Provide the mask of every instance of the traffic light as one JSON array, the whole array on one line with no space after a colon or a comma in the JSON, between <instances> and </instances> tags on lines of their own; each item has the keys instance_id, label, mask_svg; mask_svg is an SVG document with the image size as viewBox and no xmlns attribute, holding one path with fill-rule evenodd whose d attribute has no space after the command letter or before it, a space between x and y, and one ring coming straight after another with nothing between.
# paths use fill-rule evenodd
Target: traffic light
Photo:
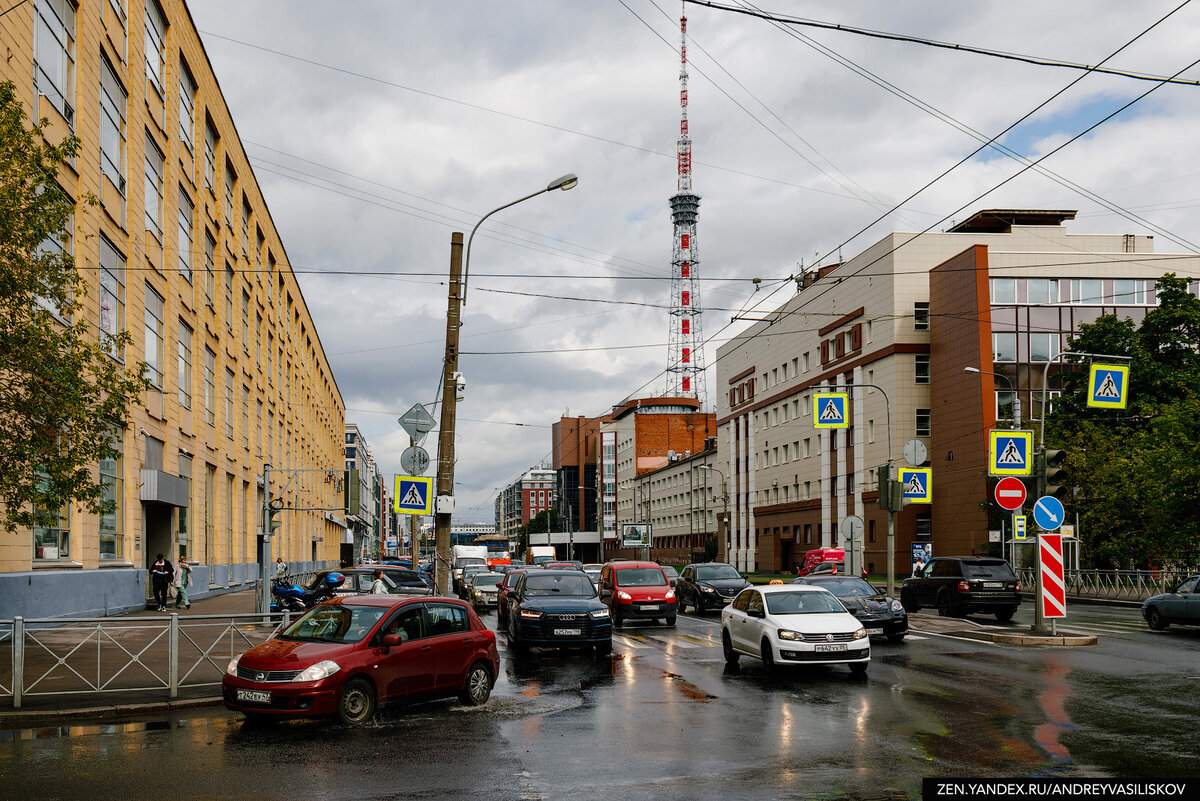
<instances>
[{"instance_id":1,"label":"traffic light","mask_svg":"<svg viewBox=\"0 0 1200 801\"><path fill-rule=\"evenodd\" d=\"M281 527L282 522L278 517L283 507L284 502L282 498L272 498L268 505L269 512L268 525L268 534L272 534Z\"/></svg>"},{"instance_id":2,"label":"traffic light","mask_svg":"<svg viewBox=\"0 0 1200 801\"><path fill-rule=\"evenodd\" d=\"M890 465L885 464L877 468L878 482L878 502L881 510L894 512L903 510L903 488L899 481L892 478Z\"/></svg>"},{"instance_id":3,"label":"traffic light","mask_svg":"<svg viewBox=\"0 0 1200 801\"><path fill-rule=\"evenodd\" d=\"M1042 485L1041 495L1055 497L1061 500L1067 496L1069 488L1064 484L1068 473L1062 466L1066 456L1066 451L1059 449L1045 449L1041 457L1040 473Z\"/></svg>"}]
</instances>

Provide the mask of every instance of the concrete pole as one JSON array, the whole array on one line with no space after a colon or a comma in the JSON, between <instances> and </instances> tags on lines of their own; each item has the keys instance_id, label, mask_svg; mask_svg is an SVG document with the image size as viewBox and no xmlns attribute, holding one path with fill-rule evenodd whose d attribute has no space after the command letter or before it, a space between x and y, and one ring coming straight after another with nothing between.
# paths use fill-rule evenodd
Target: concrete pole
<instances>
[{"instance_id":1,"label":"concrete pole","mask_svg":"<svg viewBox=\"0 0 1200 801\"><path fill-rule=\"evenodd\" d=\"M439 433L436 490L437 496L453 496L455 451L456 403L456 389L454 374L458 369L460 328L461 322L463 237L462 232L453 232L451 244L450 275L446 324L446 340L442 380L442 401ZM449 592L449 566L452 514L438 513L435 507L435 591L445 594Z\"/></svg>"}]
</instances>

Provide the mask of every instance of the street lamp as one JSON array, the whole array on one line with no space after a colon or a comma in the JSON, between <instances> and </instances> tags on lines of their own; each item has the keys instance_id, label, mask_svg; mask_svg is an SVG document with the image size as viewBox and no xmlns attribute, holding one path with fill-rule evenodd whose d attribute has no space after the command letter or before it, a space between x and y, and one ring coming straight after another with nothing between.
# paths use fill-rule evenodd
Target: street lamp
<instances>
[{"instance_id":1,"label":"street lamp","mask_svg":"<svg viewBox=\"0 0 1200 801\"><path fill-rule=\"evenodd\" d=\"M1008 386L1013 398L1013 429L1019 429L1021 422L1021 404L1019 395L1013 383L1009 377L999 373L982 370L976 367L964 367L963 371L967 373L982 374L986 374L1003 379Z\"/></svg>"},{"instance_id":2,"label":"street lamp","mask_svg":"<svg viewBox=\"0 0 1200 801\"><path fill-rule=\"evenodd\" d=\"M719 469L707 464L697 466L699 470L713 471L717 472L721 477L722 493L721 498L723 502L723 517L725 524L725 535L723 544L726 544L725 553L726 561L730 561L730 531L728 515L728 504L729 498L727 480L724 473Z\"/></svg>"},{"instance_id":3,"label":"street lamp","mask_svg":"<svg viewBox=\"0 0 1200 801\"><path fill-rule=\"evenodd\" d=\"M456 378L458 367L461 306L465 304L466 277L462 257L462 233L455 231L452 235L450 277L448 288L448 297L445 352L442 377L442 403L438 445L437 496L435 503L435 582L440 592L447 587L450 542L455 450L454 443L457 395ZM574 174L567 174L551 182L544 188L489 211L475 225L468 240L466 268L469 272L470 242L482 222L497 212L543 193L556 189L568 190L578 184L578 180Z\"/></svg>"}]
</instances>

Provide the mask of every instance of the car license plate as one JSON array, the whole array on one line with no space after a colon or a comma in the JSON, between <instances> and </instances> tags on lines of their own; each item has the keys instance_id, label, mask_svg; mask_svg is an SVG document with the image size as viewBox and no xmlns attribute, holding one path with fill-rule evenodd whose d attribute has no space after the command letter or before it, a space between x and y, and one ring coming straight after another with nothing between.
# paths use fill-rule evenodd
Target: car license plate
<instances>
[{"instance_id":1,"label":"car license plate","mask_svg":"<svg viewBox=\"0 0 1200 801\"><path fill-rule=\"evenodd\" d=\"M554 632L555 636L582 636L582 629L578 628L568 628L566 629L555 629Z\"/></svg>"},{"instance_id":2,"label":"car license plate","mask_svg":"<svg viewBox=\"0 0 1200 801\"><path fill-rule=\"evenodd\" d=\"M813 647L816 652L833 652L846 651L847 648L846 644L818 644Z\"/></svg>"},{"instance_id":3,"label":"car license plate","mask_svg":"<svg viewBox=\"0 0 1200 801\"><path fill-rule=\"evenodd\" d=\"M236 698L240 701L269 704L271 701L271 692L238 689L236 692Z\"/></svg>"},{"instance_id":4,"label":"car license plate","mask_svg":"<svg viewBox=\"0 0 1200 801\"><path fill-rule=\"evenodd\" d=\"M868 628L866 630L868 635L877 635L883 633L883 628Z\"/></svg>"},{"instance_id":5,"label":"car license plate","mask_svg":"<svg viewBox=\"0 0 1200 801\"><path fill-rule=\"evenodd\" d=\"M656 604L646 604L641 607L644 610L658 610L660 607Z\"/></svg>"},{"instance_id":6,"label":"car license plate","mask_svg":"<svg viewBox=\"0 0 1200 801\"><path fill-rule=\"evenodd\" d=\"M983 587L987 589L1002 589L1004 585L1002 582L984 582Z\"/></svg>"}]
</instances>

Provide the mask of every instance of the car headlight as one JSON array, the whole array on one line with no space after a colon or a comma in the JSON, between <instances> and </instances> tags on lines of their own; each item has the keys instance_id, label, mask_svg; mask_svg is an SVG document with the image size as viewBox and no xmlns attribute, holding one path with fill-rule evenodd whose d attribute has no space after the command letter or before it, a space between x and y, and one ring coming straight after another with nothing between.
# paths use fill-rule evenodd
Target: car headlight
<instances>
[{"instance_id":1,"label":"car headlight","mask_svg":"<svg viewBox=\"0 0 1200 801\"><path fill-rule=\"evenodd\" d=\"M520 617L530 619L536 619L540 618L543 614L537 610L520 609Z\"/></svg>"},{"instance_id":2,"label":"car headlight","mask_svg":"<svg viewBox=\"0 0 1200 801\"><path fill-rule=\"evenodd\" d=\"M607 608L600 609L591 611L592 617L597 618L607 618L611 616Z\"/></svg>"},{"instance_id":3,"label":"car headlight","mask_svg":"<svg viewBox=\"0 0 1200 801\"><path fill-rule=\"evenodd\" d=\"M856 639L860 639L864 638L868 636L865 628L860 628L853 633L853 637Z\"/></svg>"},{"instance_id":4,"label":"car headlight","mask_svg":"<svg viewBox=\"0 0 1200 801\"><path fill-rule=\"evenodd\" d=\"M672 590L668 590L665 595L665 601L671 601L675 600L675 594Z\"/></svg>"},{"instance_id":5,"label":"car headlight","mask_svg":"<svg viewBox=\"0 0 1200 801\"><path fill-rule=\"evenodd\" d=\"M238 654L231 659L226 669L226 674L233 676L236 676L238 665L242 654Z\"/></svg>"},{"instance_id":6,"label":"car headlight","mask_svg":"<svg viewBox=\"0 0 1200 801\"><path fill-rule=\"evenodd\" d=\"M621 600L632 600L631 595L624 591L617 591L616 597Z\"/></svg>"},{"instance_id":7,"label":"car headlight","mask_svg":"<svg viewBox=\"0 0 1200 801\"><path fill-rule=\"evenodd\" d=\"M298 682L304 682L317 681L329 677L340 670L340 666L335 662L331 660L324 660L315 664L300 672L294 680Z\"/></svg>"},{"instance_id":8,"label":"car headlight","mask_svg":"<svg viewBox=\"0 0 1200 801\"><path fill-rule=\"evenodd\" d=\"M903 605L897 600L892 599L891 604L891 611L896 612L904 611Z\"/></svg>"},{"instance_id":9,"label":"car headlight","mask_svg":"<svg viewBox=\"0 0 1200 801\"><path fill-rule=\"evenodd\" d=\"M715 592L714 588L705 586L701 587L700 586L701 591L707 593L711 593Z\"/></svg>"},{"instance_id":10,"label":"car headlight","mask_svg":"<svg viewBox=\"0 0 1200 801\"><path fill-rule=\"evenodd\" d=\"M782 629L777 632L778 638L782 640L803 641L804 635L798 632Z\"/></svg>"}]
</instances>

